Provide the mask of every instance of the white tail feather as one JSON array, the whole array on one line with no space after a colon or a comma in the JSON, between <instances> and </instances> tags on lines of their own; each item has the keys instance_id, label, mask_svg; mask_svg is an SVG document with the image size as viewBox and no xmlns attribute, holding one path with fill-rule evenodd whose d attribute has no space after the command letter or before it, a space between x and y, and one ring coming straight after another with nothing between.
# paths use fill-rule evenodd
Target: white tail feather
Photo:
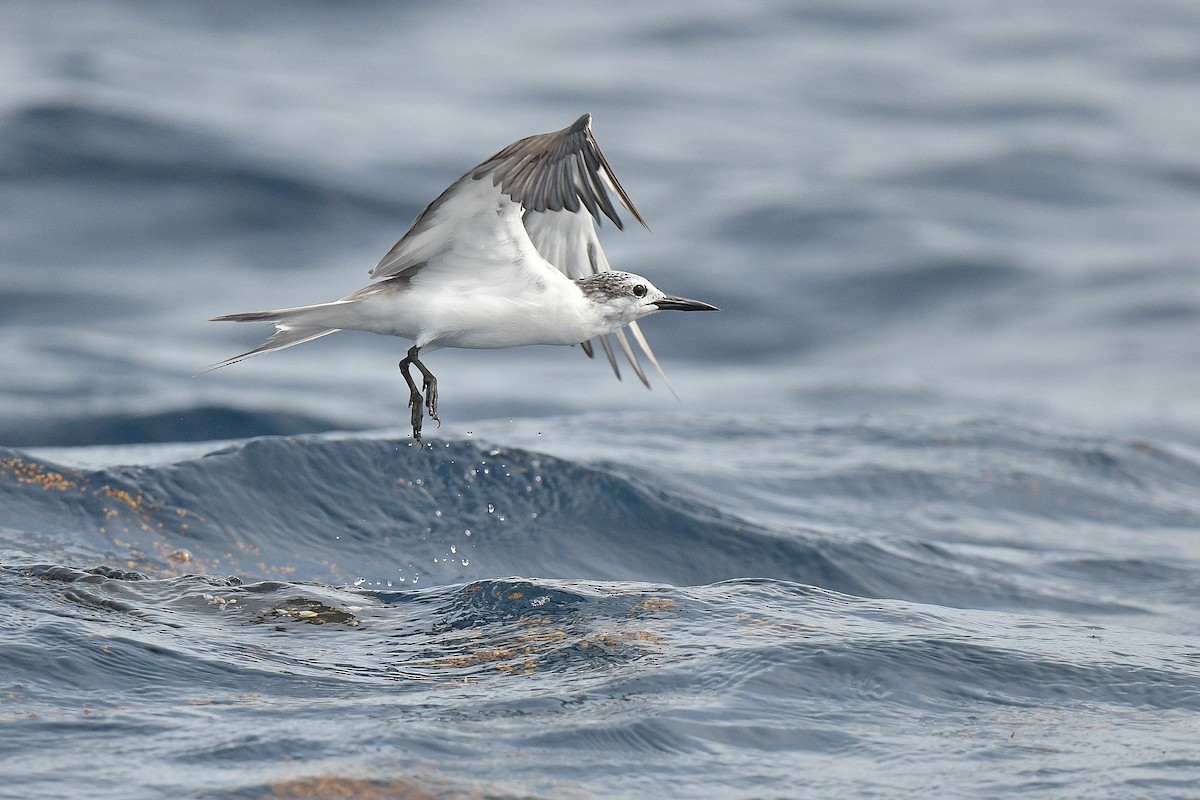
<instances>
[{"instance_id":1,"label":"white tail feather","mask_svg":"<svg viewBox=\"0 0 1200 800\"><path fill-rule=\"evenodd\" d=\"M270 321L276 322L276 332L260 345L250 350L205 368L200 374L233 364L251 357L301 344L339 331L339 328L320 327L309 324L283 322L279 320L303 316L305 312L313 310L316 306L265 312L253 312L229 315L213 318L214 321L235 321L239 322Z\"/></svg>"}]
</instances>

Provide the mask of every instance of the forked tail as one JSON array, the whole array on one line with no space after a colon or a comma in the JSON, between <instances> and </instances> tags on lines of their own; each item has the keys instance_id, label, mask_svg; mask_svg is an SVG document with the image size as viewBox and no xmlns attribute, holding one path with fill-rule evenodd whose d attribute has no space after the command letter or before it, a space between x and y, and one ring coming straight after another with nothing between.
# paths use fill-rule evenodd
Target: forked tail
<instances>
[{"instance_id":1,"label":"forked tail","mask_svg":"<svg viewBox=\"0 0 1200 800\"><path fill-rule=\"evenodd\" d=\"M231 314L214 317L211 321L254 322L275 322L277 331L262 344L252 349L205 368L200 374L236 363L250 357L298 345L339 331L339 328L324 327L303 319L317 306L299 308Z\"/></svg>"}]
</instances>

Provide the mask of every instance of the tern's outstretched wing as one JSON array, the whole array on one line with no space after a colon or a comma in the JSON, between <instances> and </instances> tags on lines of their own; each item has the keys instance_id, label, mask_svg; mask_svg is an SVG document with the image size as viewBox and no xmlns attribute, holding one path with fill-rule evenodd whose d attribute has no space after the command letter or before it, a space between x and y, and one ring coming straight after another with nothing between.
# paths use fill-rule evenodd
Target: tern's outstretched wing
<instances>
[{"instance_id":1,"label":"tern's outstretched wing","mask_svg":"<svg viewBox=\"0 0 1200 800\"><path fill-rule=\"evenodd\" d=\"M608 194L612 191L623 205L643 226L647 225L620 185L592 135L590 114L585 114L569 127L555 132L531 136L515 142L489 158L450 187L417 217L411 229L384 257L371 273L375 279L411 274L449 252L456 241L461 242L463 227L493 227L507 245L525 246L525 242L512 242L511 217L506 211L510 201L523 210L524 232L540 256L572 279L610 269L597 235L596 224L606 217L620 228L624 227ZM643 383L650 386L623 329L615 333L618 345ZM663 371L636 323L628 326L631 335L665 381ZM619 379L620 373L608 337L600 337L602 345ZM593 352L589 342L581 343L590 357Z\"/></svg>"}]
</instances>

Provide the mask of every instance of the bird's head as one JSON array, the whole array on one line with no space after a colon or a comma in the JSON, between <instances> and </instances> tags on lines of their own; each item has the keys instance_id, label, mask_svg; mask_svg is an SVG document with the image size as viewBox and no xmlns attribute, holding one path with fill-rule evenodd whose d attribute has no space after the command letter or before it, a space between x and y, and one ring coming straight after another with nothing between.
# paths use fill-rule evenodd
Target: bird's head
<instances>
[{"instance_id":1,"label":"bird's head","mask_svg":"<svg viewBox=\"0 0 1200 800\"><path fill-rule=\"evenodd\" d=\"M576 281L586 298L594 303L601 318L612 330L662 310L673 310L688 311L703 310L716 311L716 307L703 302L665 294L644 277L635 274L609 270L585 277Z\"/></svg>"}]
</instances>

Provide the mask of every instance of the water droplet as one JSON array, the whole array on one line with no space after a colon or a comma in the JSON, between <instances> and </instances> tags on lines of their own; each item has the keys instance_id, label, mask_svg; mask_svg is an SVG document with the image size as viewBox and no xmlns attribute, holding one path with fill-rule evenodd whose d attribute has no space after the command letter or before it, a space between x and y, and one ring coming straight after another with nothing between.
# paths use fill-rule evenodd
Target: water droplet
<instances>
[{"instance_id":1,"label":"water droplet","mask_svg":"<svg viewBox=\"0 0 1200 800\"><path fill-rule=\"evenodd\" d=\"M455 554L457 553L457 549L456 545L452 545L451 544L450 549L451 554Z\"/></svg>"},{"instance_id":2,"label":"water droplet","mask_svg":"<svg viewBox=\"0 0 1200 800\"><path fill-rule=\"evenodd\" d=\"M461 565L465 567L469 565L469 559L465 558L461 558Z\"/></svg>"},{"instance_id":3,"label":"water droplet","mask_svg":"<svg viewBox=\"0 0 1200 800\"><path fill-rule=\"evenodd\" d=\"M472 531L469 529L465 529L464 532L465 536L469 537L472 536Z\"/></svg>"},{"instance_id":4,"label":"water droplet","mask_svg":"<svg viewBox=\"0 0 1200 800\"><path fill-rule=\"evenodd\" d=\"M435 516L435 517L439 517L439 518L443 516L443 512L441 510L437 510L434 512Z\"/></svg>"},{"instance_id":5,"label":"water droplet","mask_svg":"<svg viewBox=\"0 0 1200 800\"><path fill-rule=\"evenodd\" d=\"M489 514L495 512L495 508L493 504L489 503L487 505L487 510Z\"/></svg>"}]
</instances>

